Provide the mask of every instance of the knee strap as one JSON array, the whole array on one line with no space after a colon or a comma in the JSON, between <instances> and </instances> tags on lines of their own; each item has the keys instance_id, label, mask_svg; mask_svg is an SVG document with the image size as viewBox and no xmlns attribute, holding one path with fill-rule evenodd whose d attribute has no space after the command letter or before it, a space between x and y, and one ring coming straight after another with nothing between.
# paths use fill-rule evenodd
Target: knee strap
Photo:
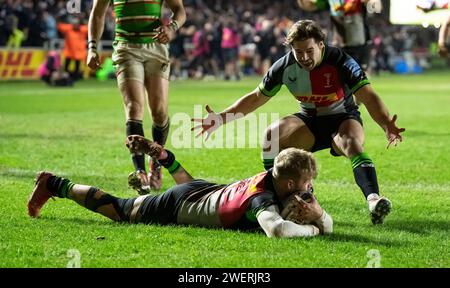
<instances>
[{"instance_id":1,"label":"knee strap","mask_svg":"<svg viewBox=\"0 0 450 288\"><path fill-rule=\"evenodd\" d=\"M113 205L115 209L119 214L121 217L120 213L121 214L118 208L117 198L108 194L104 193L103 193L99 199L95 199L95 195L99 190L100 189L93 187L91 187L88 192L85 199L85 207L90 210L96 212L99 207L106 205L113 204Z\"/></svg>"},{"instance_id":2,"label":"knee strap","mask_svg":"<svg viewBox=\"0 0 450 288\"><path fill-rule=\"evenodd\" d=\"M119 201L124 201L124 199L120 199L109 194L105 193L101 191L103 193L99 199L95 199L95 193L101 190L97 189L99 188L91 187L88 192L85 199L85 207L93 212L97 212L97 209L102 206L112 204L120 219L120 221L128 221L127 213L124 212L124 208Z\"/></svg>"},{"instance_id":3,"label":"knee strap","mask_svg":"<svg viewBox=\"0 0 450 288\"><path fill-rule=\"evenodd\" d=\"M99 199L95 199L95 193L99 192L99 188L91 187L88 192L85 199L85 207L90 210L97 213L97 209L102 206L112 204L115 210L119 216L121 221L125 221L127 219L125 215L118 202L119 199L113 196L106 193L102 192L103 193Z\"/></svg>"}]
</instances>

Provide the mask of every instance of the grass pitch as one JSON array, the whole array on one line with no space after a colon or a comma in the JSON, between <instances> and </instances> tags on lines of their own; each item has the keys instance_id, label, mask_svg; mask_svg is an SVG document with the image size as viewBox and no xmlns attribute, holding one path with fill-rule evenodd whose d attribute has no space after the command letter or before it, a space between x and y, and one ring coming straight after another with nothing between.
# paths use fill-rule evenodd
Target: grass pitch
<instances>
[{"instance_id":1,"label":"grass pitch","mask_svg":"<svg viewBox=\"0 0 450 288\"><path fill-rule=\"evenodd\" d=\"M30 219L26 213L26 202L32 188L35 171L49 170L81 184L93 185L120 197L135 197L137 193L127 188L126 179L132 167L124 142L125 122L121 99L115 83L88 81L77 83L74 88L50 88L39 82L13 83L0 83L0 267L64 267L78 265L85 267L364 267L370 266L393 267L450 267L450 193L450 71L423 75L406 76L390 75L372 79L373 86L386 103L391 113L398 113L398 126L405 127L404 142L397 148L386 150L385 134L370 118L365 109L361 108L366 130L366 149L376 164L381 192L393 202L393 210L382 226L371 226L365 201L354 181L349 159L331 157L327 150L316 153L320 169L315 188L320 203L335 218L334 234L310 239L269 239L264 234L208 229L194 227L116 224L65 199L50 200L44 208L40 219ZM169 143L181 163L196 177L226 183L254 175L262 170L259 148L218 149L175 148ZM210 104L213 109L220 111L259 83L260 78L249 78L239 82L180 81L171 83L170 115L183 112L193 117L194 105ZM256 113L278 112L281 117L298 111L296 102L285 89ZM174 185L168 174L164 172L164 189ZM145 120L146 136L150 136L150 119L147 114ZM171 132L181 126L173 123Z\"/></svg>"}]
</instances>

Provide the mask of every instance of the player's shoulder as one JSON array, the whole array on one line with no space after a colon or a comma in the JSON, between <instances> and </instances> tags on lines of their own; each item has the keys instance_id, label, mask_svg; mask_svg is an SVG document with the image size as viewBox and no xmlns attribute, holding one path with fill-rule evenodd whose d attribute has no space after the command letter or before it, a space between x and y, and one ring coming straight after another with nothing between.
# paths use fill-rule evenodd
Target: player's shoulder
<instances>
[{"instance_id":1,"label":"player's shoulder","mask_svg":"<svg viewBox=\"0 0 450 288\"><path fill-rule=\"evenodd\" d=\"M295 64L295 59L293 54L292 51L290 51L276 61L274 63L270 68L269 71L274 72L281 72L291 65Z\"/></svg>"},{"instance_id":2,"label":"player's shoulder","mask_svg":"<svg viewBox=\"0 0 450 288\"><path fill-rule=\"evenodd\" d=\"M276 203L278 199L273 181L272 168L267 171L263 173L261 173L260 186L261 193L260 194L263 198L270 199L274 200Z\"/></svg>"},{"instance_id":3,"label":"player's shoulder","mask_svg":"<svg viewBox=\"0 0 450 288\"><path fill-rule=\"evenodd\" d=\"M329 64L336 64L340 62L345 56L345 54L341 48L335 46L329 45L325 45L324 59L324 63L325 62Z\"/></svg>"},{"instance_id":4,"label":"player's shoulder","mask_svg":"<svg viewBox=\"0 0 450 288\"><path fill-rule=\"evenodd\" d=\"M345 66L354 66L355 62L352 57L351 57L340 48L334 46L326 45L323 61L324 63L337 67L342 68Z\"/></svg>"}]
</instances>

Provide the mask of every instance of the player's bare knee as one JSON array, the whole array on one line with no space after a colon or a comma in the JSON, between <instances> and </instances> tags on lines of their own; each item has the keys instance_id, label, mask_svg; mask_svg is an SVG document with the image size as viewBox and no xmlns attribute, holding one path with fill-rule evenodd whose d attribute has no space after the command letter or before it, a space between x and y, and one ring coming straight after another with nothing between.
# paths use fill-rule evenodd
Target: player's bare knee
<instances>
[{"instance_id":1,"label":"player's bare knee","mask_svg":"<svg viewBox=\"0 0 450 288\"><path fill-rule=\"evenodd\" d=\"M341 137L336 143L338 147L347 157L351 157L358 154L363 152L363 146L360 140L354 137Z\"/></svg>"},{"instance_id":2,"label":"player's bare knee","mask_svg":"<svg viewBox=\"0 0 450 288\"><path fill-rule=\"evenodd\" d=\"M264 143L263 147L273 147L275 143L277 147L278 145L279 147L280 135L280 130L279 123L278 121L274 123L273 123L268 127L265 129L263 141Z\"/></svg>"}]
</instances>

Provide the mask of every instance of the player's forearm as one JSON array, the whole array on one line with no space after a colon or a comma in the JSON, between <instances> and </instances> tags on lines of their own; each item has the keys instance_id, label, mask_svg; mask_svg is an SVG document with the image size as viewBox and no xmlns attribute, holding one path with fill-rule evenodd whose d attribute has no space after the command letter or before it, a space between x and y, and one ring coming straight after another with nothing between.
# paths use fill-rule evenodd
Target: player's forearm
<instances>
[{"instance_id":1,"label":"player's forearm","mask_svg":"<svg viewBox=\"0 0 450 288\"><path fill-rule=\"evenodd\" d=\"M290 221L282 220L282 221L274 230L274 232L271 236L267 235L270 237L285 238L308 237L315 236L319 235L320 231L316 226L307 224L308 225L300 225Z\"/></svg>"},{"instance_id":2,"label":"player's forearm","mask_svg":"<svg viewBox=\"0 0 450 288\"><path fill-rule=\"evenodd\" d=\"M90 42L92 40L98 42L100 39L103 33L105 19L104 15L102 16L95 16L91 13L89 20L88 31L88 38Z\"/></svg>"},{"instance_id":3,"label":"player's forearm","mask_svg":"<svg viewBox=\"0 0 450 288\"><path fill-rule=\"evenodd\" d=\"M315 221L315 223L318 227L321 233L324 234L331 234L333 231L333 221L332 217L329 214L328 215L324 209L321 217Z\"/></svg>"},{"instance_id":4,"label":"player's forearm","mask_svg":"<svg viewBox=\"0 0 450 288\"><path fill-rule=\"evenodd\" d=\"M176 29L178 29L183 26L186 20L186 14L185 9L183 5L182 0L166 0L166 3L173 14L171 18L171 21L175 21L177 26Z\"/></svg>"},{"instance_id":5,"label":"player's forearm","mask_svg":"<svg viewBox=\"0 0 450 288\"><path fill-rule=\"evenodd\" d=\"M278 212L275 207L272 206L261 212L257 217L258 222L263 229L267 236L271 238L286 238L303 237L307 237L319 235L320 231L316 226L312 225L300 225L290 221L283 219Z\"/></svg>"},{"instance_id":6,"label":"player's forearm","mask_svg":"<svg viewBox=\"0 0 450 288\"><path fill-rule=\"evenodd\" d=\"M387 108L379 96L374 93L372 97L367 101L369 102L364 103L372 119L385 131L390 121L389 114L389 112Z\"/></svg>"},{"instance_id":7,"label":"player's forearm","mask_svg":"<svg viewBox=\"0 0 450 288\"><path fill-rule=\"evenodd\" d=\"M92 10L90 14L88 26L88 40L90 41L92 40L97 42L100 40L103 33L105 20L105 16L108 5L108 4L101 3L101 1L95 1Z\"/></svg>"},{"instance_id":8,"label":"player's forearm","mask_svg":"<svg viewBox=\"0 0 450 288\"><path fill-rule=\"evenodd\" d=\"M178 28L181 28L184 24L186 20L186 13L184 8L182 5L174 9L173 12L172 21L176 21Z\"/></svg>"},{"instance_id":9,"label":"player's forearm","mask_svg":"<svg viewBox=\"0 0 450 288\"><path fill-rule=\"evenodd\" d=\"M193 181L193 178L181 165L176 171L171 174L172 177L175 181L177 185L187 183L189 183Z\"/></svg>"},{"instance_id":10,"label":"player's forearm","mask_svg":"<svg viewBox=\"0 0 450 288\"><path fill-rule=\"evenodd\" d=\"M230 122L237 119L241 118L250 113L254 111L268 101L270 98L260 95L258 88L251 92L252 93L247 94L239 99L233 104L229 107L220 113L224 123Z\"/></svg>"},{"instance_id":11,"label":"player's forearm","mask_svg":"<svg viewBox=\"0 0 450 288\"><path fill-rule=\"evenodd\" d=\"M386 131L386 128L390 121L388 109L387 108L379 96L375 92L371 87L371 85L365 85L358 90L355 94L356 98L364 104L371 117L382 129Z\"/></svg>"}]
</instances>

